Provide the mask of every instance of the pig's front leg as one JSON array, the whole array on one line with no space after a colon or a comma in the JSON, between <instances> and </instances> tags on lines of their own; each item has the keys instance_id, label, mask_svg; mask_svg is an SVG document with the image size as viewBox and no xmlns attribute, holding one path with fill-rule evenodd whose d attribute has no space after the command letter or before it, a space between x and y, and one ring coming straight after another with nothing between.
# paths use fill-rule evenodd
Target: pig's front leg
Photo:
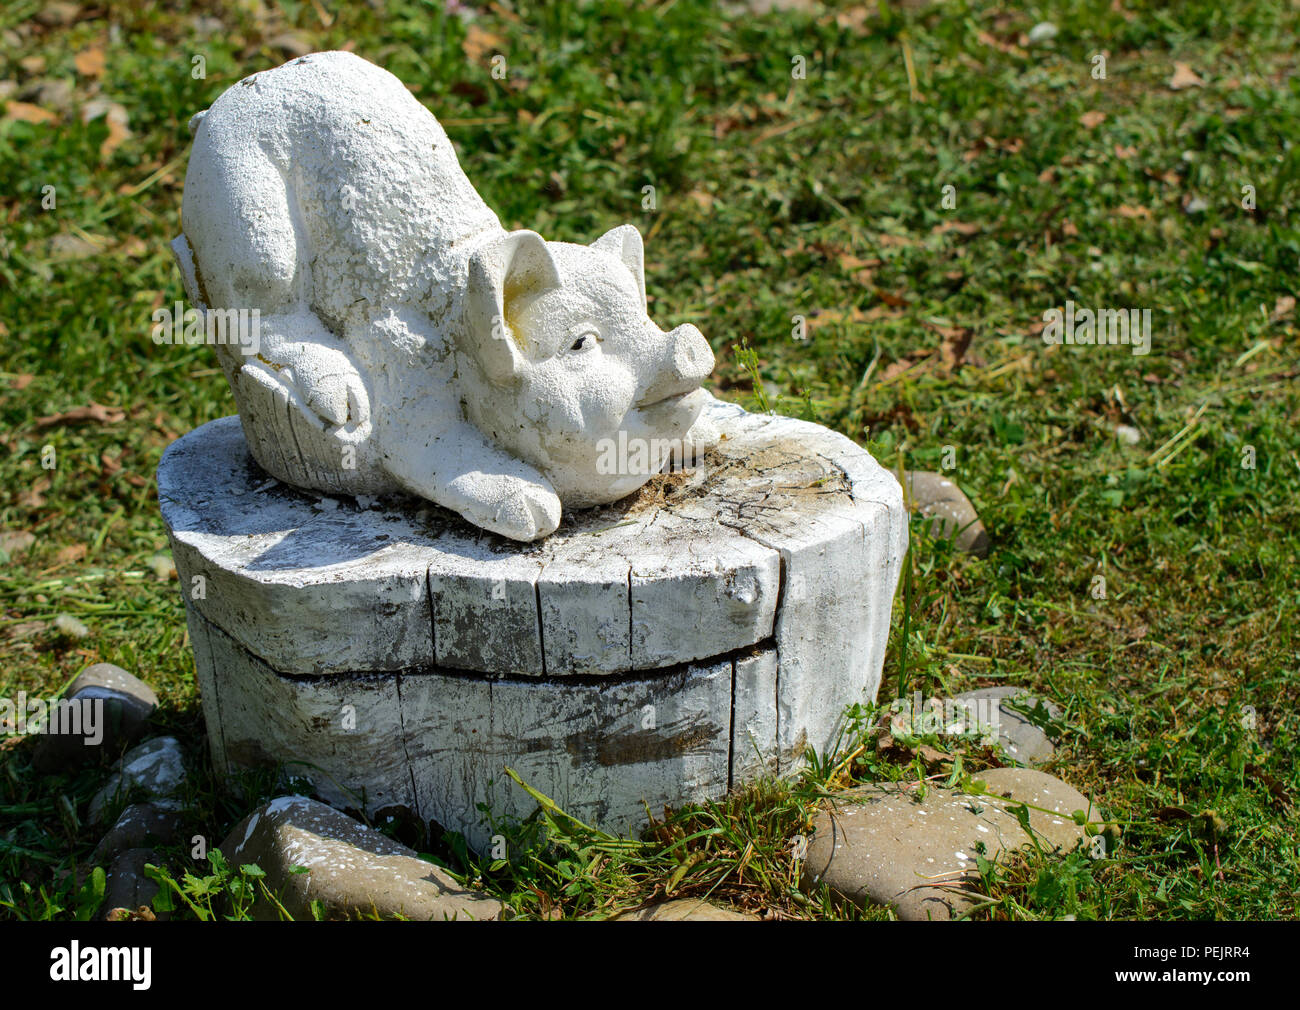
<instances>
[{"instance_id":1,"label":"pig's front leg","mask_svg":"<svg viewBox=\"0 0 1300 1010\"><path fill-rule=\"evenodd\" d=\"M305 420L322 430L341 426L358 427L369 418L369 399L364 381L347 349L309 309L278 315L262 320L260 345L255 355L234 354L245 370L263 372L262 381L279 383L291 394L290 402L297 406Z\"/></svg>"},{"instance_id":2,"label":"pig's front leg","mask_svg":"<svg viewBox=\"0 0 1300 1010\"><path fill-rule=\"evenodd\" d=\"M387 471L405 489L456 512L472 524L517 541L533 541L554 532L561 518L561 503L550 483L540 471L499 448L470 423L459 420L421 445L410 435L396 444L390 441L385 453Z\"/></svg>"}]
</instances>

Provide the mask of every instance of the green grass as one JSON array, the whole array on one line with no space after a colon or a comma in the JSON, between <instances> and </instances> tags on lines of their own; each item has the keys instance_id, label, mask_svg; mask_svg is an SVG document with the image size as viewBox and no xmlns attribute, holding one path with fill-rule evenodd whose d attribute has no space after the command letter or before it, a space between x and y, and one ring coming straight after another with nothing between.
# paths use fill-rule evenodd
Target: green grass
<instances>
[{"instance_id":1,"label":"green grass","mask_svg":"<svg viewBox=\"0 0 1300 1010\"><path fill-rule=\"evenodd\" d=\"M1063 705L1052 771L1094 798L1126 830L1113 858L1029 856L989 870L983 917L1290 918L1297 915L1298 667L1295 562L1300 531L1295 283L1300 261L1300 90L1295 43L1300 13L1283 2L1060 2L1019 9L989 2L730 16L703 2L515 4L516 17L485 11L474 24L497 38L476 62L465 57L466 25L434 2L347 6L325 27L315 4L285 2L271 15L243 12L203 39L194 25L216 6L148 5L121 14L113 36L102 19L47 29L30 20L42 4L17 2L0 14L0 80L71 79L75 105L58 123L23 123L0 111L4 257L0 257L0 529L32 531L37 542L0 571L0 696L54 692L91 661L114 661L147 679L163 698L156 729L180 735L197 770L183 845L166 853L173 876L209 872L188 857L193 834L216 843L269 785L238 802L217 788L209 770L178 586L156 577L149 560L166 547L152 476L162 448L181 433L235 409L210 353L150 342L150 311L183 296L166 244L177 232L190 117L242 76L288 58L269 41L292 28L314 49L351 46L405 80L447 126L470 178L505 223L580 242L630 220L646 234L648 286L657 323L697 323L718 353L717 394L814 418L859 440L890 468L939 469L946 450L994 545L984 561L916 537L906 644L900 591L881 702L897 689L904 651L909 688L937 697L992 683L1027 684ZM792 847L823 790L858 780L976 773L997 759L974 741L928 740L951 753L937 768L907 748L878 752L867 714L841 756L823 755L800 784L763 784L722 804L680 813L633 846L587 832L557 815L515 829L511 862L472 861L456 841L391 829L530 917L603 916L665 894L694 895L782 917L854 917L862 913L796 891ZM79 904L76 874L99 838L78 819L104 771L38 777L23 741L0 744L0 916L74 918ZM1144 358L1121 348L1047 348L1038 336L1044 312L1069 300L1090 308L1150 307L1154 346ZM83 123L75 107L96 94L124 105L133 135L104 156L105 120ZM91 402L113 409L108 422L40 422ZM1051 44L1023 49L1018 37L1046 18L1061 29ZM1170 90L1175 61L1191 65L1206 86ZM78 617L92 633L77 640L51 630L57 614ZM91 241L94 255L60 260L60 234ZM78 74L76 54L102 45L103 75ZM496 50L508 56L508 79L494 81L486 62ZM1115 437L1118 423L1141 433L1135 447ZM791 79L792 56L806 58L807 79ZM207 78L191 77L192 55L206 57ZM1091 77L1097 52L1106 53L1106 80ZM643 186L655 186L656 210L643 211ZM807 319L806 340L793 339L794 315ZM42 210L44 186L55 186L56 208Z\"/></svg>"}]
</instances>

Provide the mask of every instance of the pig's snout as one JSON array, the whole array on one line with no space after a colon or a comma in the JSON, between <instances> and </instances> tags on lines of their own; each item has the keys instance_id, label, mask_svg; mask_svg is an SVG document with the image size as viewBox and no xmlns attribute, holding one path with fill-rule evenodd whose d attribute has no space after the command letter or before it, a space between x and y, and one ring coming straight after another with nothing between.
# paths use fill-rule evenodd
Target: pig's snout
<instances>
[{"instance_id":1,"label":"pig's snout","mask_svg":"<svg viewBox=\"0 0 1300 1010\"><path fill-rule=\"evenodd\" d=\"M672 397L688 393L699 387L714 368L715 362L710 346L696 327L685 323L666 334L667 353L663 368L652 381L641 401L641 406L647 406Z\"/></svg>"}]
</instances>

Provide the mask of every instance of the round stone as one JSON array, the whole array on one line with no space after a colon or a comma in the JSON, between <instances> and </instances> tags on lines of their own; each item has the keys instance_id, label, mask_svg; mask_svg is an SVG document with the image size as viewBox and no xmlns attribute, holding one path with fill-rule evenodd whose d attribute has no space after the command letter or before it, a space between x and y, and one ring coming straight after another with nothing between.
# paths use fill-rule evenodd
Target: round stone
<instances>
[{"instance_id":1,"label":"round stone","mask_svg":"<svg viewBox=\"0 0 1300 1010\"><path fill-rule=\"evenodd\" d=\"M981 772L978 777L987 787L987 794L973 795L940 786L928 786L921 797L914 783L865 785L836 796L816 815L802 875L802 886L808 891L826 884L832 891L859 904L889 905L903 920L954 919L979 905L977 856L991 861L1033 842L1009 808L1023 802L1046 810L1029 809L1030 825L1045 849L1072 850L1085 836L1084 828L1071 819L1074 810L1085 810L1097 823L1102 819L1087 798L1060 780L1037 770L1009 768Z\"/></svg>"}]
</instances>

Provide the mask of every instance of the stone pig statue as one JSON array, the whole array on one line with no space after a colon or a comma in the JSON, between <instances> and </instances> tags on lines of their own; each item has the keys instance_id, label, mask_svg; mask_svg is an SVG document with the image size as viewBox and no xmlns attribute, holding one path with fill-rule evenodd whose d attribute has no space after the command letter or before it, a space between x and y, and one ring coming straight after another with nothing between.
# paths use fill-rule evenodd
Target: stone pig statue
<instances>
[{"instance_id":1,"label":"stone pig statue","mask_svg":"<svg viewBox=\"0 0 1300 1010\"><path fill-rule=\"evenodd\" d=\"M507 232L467 180L444 129L393 75L349 53L312 54L240 81L190 123L195 136L185 184L181 235L173 244L188 298L205 313L257 310L257 345L215 347L234 394L251 454L272 476L300 487L345 494L413 493L457 512L472 524L516 540L531 541L555 531L563 509L612 502L642 486L678 445L693 454L715 437L699 414L709 395L700 386L715 364L709 345L693 325L663 331L647 317L641 236L630 224L615 228L588 246L546 241L530 230ZM600 447L638 439L656 447L644 472L603 472Z\"/></svg>"}]
</instances>

